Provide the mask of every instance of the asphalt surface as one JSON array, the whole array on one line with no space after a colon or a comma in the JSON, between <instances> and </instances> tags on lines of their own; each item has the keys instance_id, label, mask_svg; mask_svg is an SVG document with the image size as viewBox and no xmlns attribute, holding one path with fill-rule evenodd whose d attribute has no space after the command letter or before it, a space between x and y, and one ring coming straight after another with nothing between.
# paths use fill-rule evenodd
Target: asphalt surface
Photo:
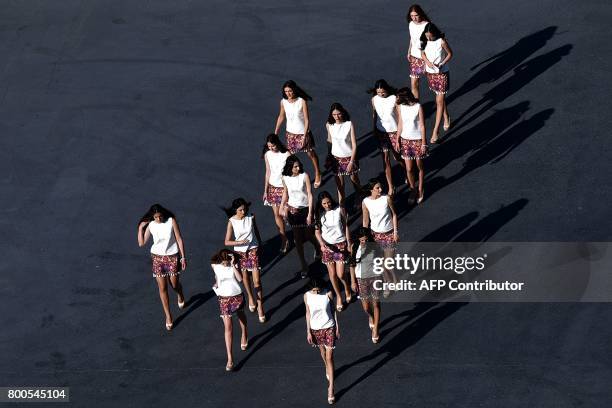
<instances>
[{"instance_id":1,"label":"asphalt surface","mask_svg":"<svg viewBox=\"0 0 612 408\"><path fill-rule=\"evenodd\" d=\"M302 297L304 281L293 277L299 267L294 251L282 259L276 256L279 243L270 210L260 203L265 168L259 154L266 134L273 130L283 81L293 78L314 97L310 110L319 156L324 157L324 123L329 105L338 100L348 108L358 129L362 181L379 174L381 165L374 140L369 135L369 98L365 92L380 77L399 87L408 85L406 3L374 1L329 2L217 1L5 1L0 16L0 161L3 245L0 280L0 386L70 386L72 407L122 406L314 406L326 403L326 384L318 353L306 344ZM426 201L416 209L399 202L401 239L405 241L610 241L610 152L609 75L612 59L609 3L602 1L428 2L421 5L446 33L453 51L449 108L455 127L427 161ZM336 393L338 406L493 407L604 407L612 401L611 304L511 304L384 304L380 345L373 345L358 303L340 315L341 339L335 352L337 373ZM265 243L263 282L270 321L262 326L249 314L250 351L235 350L238 371L226 375L222 328L207 259L223 244L226 218L219 208L240 195L252 201ZM176 329L167 334L147 251L136 246L136 222L155 201L176 212L185 238L189 265L182 279L190 304L182 314L173 303ZM432 94L421 84L429 130L432 125ZM334 190L333 180L326 178L323 188Z\"/></svg>"}]
</instances>

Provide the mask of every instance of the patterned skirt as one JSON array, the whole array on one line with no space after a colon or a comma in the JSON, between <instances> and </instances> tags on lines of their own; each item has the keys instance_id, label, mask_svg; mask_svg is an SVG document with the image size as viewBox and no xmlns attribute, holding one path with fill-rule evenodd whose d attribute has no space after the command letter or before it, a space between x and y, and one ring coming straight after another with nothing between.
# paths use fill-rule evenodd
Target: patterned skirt
<instances>
[{"instance_id":1,"label":"patterned skirt","mask_svg":"<svg viewBox=\"0 0 612 408\"><path fill-rule=\"evenodd\" d=\"M220 312L220 317L227 316L231 316L238 311L242 310L244 306L244 296L242 293L234 296L218 296Z\"/></svg>"},{"instance_id":2,"label":"patterned skirt","mask_svg":"<svg viewBox=\"0 0 612 408\"><path fill-rule=\"evenodd\" d=\"M335 348L336 334L336 326L331 327L326 329L314 330L310 330L312 337L313 343L313 347L322 346L329 349L329 348L333 349Z\"/></svg>"},{"instance_id":3,"label":"patterned skirt","mask_svg":"<svg viewBox=\"0 0 612 408\"><path fill-rule=\"evenodd\" d=\"M314 138L311 131L307 135L301 134L294 134L286 131L287 148L292 155L298 152L308 152L314 150L315 145Z\"/></svg>"},{"instance_id":4,"label":"patterned skirt","mask_svg":"<svg viewBox=\"0 0 612 408\"><path fill-rule=\"evenodd\" d=\"M427 73L428 84L431 91L432 91L436 94L444 94L448 93L450 80L449 72L444 73Z\"/></svg>"},{"instance_id":5,"label":"patterned skirt","mask_svg":"<svg viewBox=\"0 0 612 408\"><path fill-rule=\"evenodd\" d=\"M399 135L395 132L383 132L377 129L376 133L379 140L379 145L380 149L384 152L391 151L398 153L400 152L400 148Z\"/></svg>"},{"instance_id":6,"label":"patterned skirt","mask_svg":"<svg viewBox=\"0 0 612 408\"><path fill-rule=\"evenodd\" d=\"M359 171L358 161L356 159L353 163L352 169L349 173L348 167L352 157L340 157L332 156L332 161L331 165L333 173L338 176L351 175L357 174Z\"/></svg>"},{"instance_id":7,"label":"patterned skirt","mask_svg":"<svg viewBox=\"0 0 612 408\"><path fill-rule=\"evenodd\" d=\"M287 213L286 218L287 224L293 228L300 227L308 227L307 221L308 213L308 207L297 208L287 205Z\"/></svg>"},{"instance_id":8,"label":"patterned skirt","mask_svg":"<svg viewBox=\"0 0 612 408\"><path fill-rule=\"evenodd\" d=\"M259 247L255 247L257 248L252 248L245 252L237 252L240 258L239 262L240 270L243 271L245 270L250 271L260 269L259 260Z\"/></svg>"},{"instance_id":9,"label":"patterned skirt","mask_svg":"<svg viewBox=\"0 0 612 408\"><path fill-rule=\"evenodd\" d=\"M380 233L372 231L372 233L374 240L383 250L388 249L396 249L396 244L394 240L394 229L384 233Z\"/></svg>"},{"instance_id":10,"label":"patterned skirt","mask_svg":"<svg viewBox=\"0 0 612 408\"><path fill-rule=\"evenodd\" d=\"M422 77L425 72L425 63L423 59L412 56L409 57L410 73L410 77L413 78L417 78Z\"/></svg>"},{"instance_id":11,"label":"patterned skirt","mask_svg":"<svg viewBox=\"0 0 612 408\"><path fill-rule=\"evenodd\" d=\"M422 149L422 144L421 140L411 140L401 138L401 157L404 159L414 160L417 159L423 159L429 155L426 149L424 153Z\"/></svg>"},{"instance_id":12,"label":"patterned skirt","mask_svg":"<svg viewBox=\"0 0 612 408\"><path fill-rule=\"evenodd\" d=\"M349 258L349 253L347 247L347 242L346 241L336 244L326 244L325 248L322 252L322 260L321 258L323 264L331 264L337 262L347 263Z\"/></svg>"},{"instance_id":13,"label":"patterned skirt","mask_svg":"<svg viewBox=\"0 0 612 408\"><path fill-rule=\"evenodd\" d=\"M369 278L357 278L358 292L358 298L364 300L369 300L378 301L380 297L380 292L374 288L374 282L377 280L382 280L382 277L373 277Z\"/></svg>"},{"instance_id":14,"label":"patterned skirt","mask_svg":"<svg viewBox=\"0 0 612 408\"><path fill-rule=\"evenodd\" d=\"M284 187L276 187L269 184L266 191L266 198L263 205L272 206L280 206L284 189Z\"/></svg>"},{"instance_id":15,"label":"patterned skirt","mask_svg":"<svg viewBox=\"0 0 612 408\"><path fill-rule=\"evenodd\" d=\"M178 254L163 256L151 254L152 262L152 268L153 278L162 277L175 276L180 274L180 271L178 269Z\"/></svg>"}]
</instances>

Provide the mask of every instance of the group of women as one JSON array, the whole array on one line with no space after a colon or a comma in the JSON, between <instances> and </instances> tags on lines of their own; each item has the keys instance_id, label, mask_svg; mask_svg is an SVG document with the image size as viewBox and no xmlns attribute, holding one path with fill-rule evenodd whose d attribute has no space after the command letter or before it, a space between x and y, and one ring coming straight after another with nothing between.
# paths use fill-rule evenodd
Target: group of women
<instances>
[{"instance_id":1,"label":"group of women","mask_svg":"<svg viewBox=\"0 0 612 408\"><path fill-rule=\"evenodd\" d=\"M419 103L419 78L426 76L429 87L436 95L436 117L430 140L432 144L439 143L439 127L443 118L443 130L449 130L450 120L444 98L449 86L448 62L453 54L444 36L418 5L412 5L408 13L410 39L407 56L410 68L411 86L397 90L380 78L371 90L372 128L381 150L388 194L383 194L384 186L380 180L372 179L363 187L360 180L355 126L346 108L338 102L331 105L326 123L328 150L325 166L335 175L336 195L322 190L314 201L313 190L321 186L322 176L311 127L308 103L313 99L293 81L283 83L279 112L274 131L266 137L263 152L265 167L263 203L271 208L281 239L280 253L287 253L290 247L285 225L291 227L302 278L309 276L304 244L309 241L313 244L315 256L326 266L332 290L326 291L324 281L316 277L311 278L304 299L306 311L306 337L309 344L318 347L325 365L328 382L328 403L335 402L333 349L340 334L337 316L357 295L367 316L372 342L379 343L380 297L389 295L375 290L374 281L378 279L366 265L378 252L391 257L399 238L398 221L393 202L395 191L391 168L391 155L403 166L413 200L419 205L424 199L424 159L428 156L423 108ZM250 211L250 201L237 197L225 211L228 218L224 244L233 249L221 249L210 258L215 279L214 290L218 298L220 314L224 324L227 359L226 370L231 372L234 366L232 347L233 327L232 316L237 315L241 331L241 350L248 349L247 319L244 310L245 300L240 282L246 291L249 312L257 313L260 324L266 322L259 255L261 239L255 216ZM176 293L179 310L185 307L185 298L179 279L180 272L186 268L185 250L178 223L174 215L159 204L154 204L142 218L138 226L138 242L141 247L152 237L151 258L165 317L165 328L172 331L173 325L168 292L168 282ZM349 178L361 201L362 224L353 235L349 229L345 175ZM305 153L312 163L314 180L305 171L297 153ZM285 143L277 136L285 121ZM394 279L391 271L386 271L384 279ZM416 163L418 179L412 174Z\"/></svg>"}]
</instances>

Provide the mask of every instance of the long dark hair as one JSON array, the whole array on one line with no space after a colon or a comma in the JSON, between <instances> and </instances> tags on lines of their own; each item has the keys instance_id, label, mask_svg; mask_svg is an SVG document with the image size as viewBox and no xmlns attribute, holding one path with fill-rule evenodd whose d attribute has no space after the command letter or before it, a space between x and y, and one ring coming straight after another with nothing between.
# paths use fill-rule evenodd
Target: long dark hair
<instances>
[{"instance_id":1,"label":"long dark hair","mask_svg":"<svg viewBox=\"0 0 612 408\"><path fill-rule=\"evenodd\" d=\"M370 196L372 191L376 184L380 184L384 191L385 185L381 179L377 178L371 178L368 182L363 188L362 193L364 198Z\"/></svg>"},{"instance_id":2,"label":"long dark hair","mask_svg":"<svg viewBox=\"0 0 612 408\"><path fill-rule=\"evenodd\" d=\"M320 288L321 292L325 292L326 290L327 285L325 281L322 278L318 277L311 277L307 285L307 290L309 291L315 288Z\"/></svg>"},{"instance_id":3,"label":"long dark hair","mask_svg":"<svg viewBox=\"0 0 612 408\"><path fill-rule=\"evenodd\" d=\"M224 262L230 262L230 264L234 264L238 261L238 256L235 252L225 248L224 248L212 255L210 262L212 264L220 264ZM234 262L232 262L232 260L230 256L230 254L234 254Z\"/></svg>"},{"instance_id":4,"label":"long dark hair","mask_svg":"<svg viewBox=\"0 0 612 408\"><path fill-rule=\"evenodd\" d=\"M424 50L426 46L428 39L427 41L426 33L428 33L432 34L435 40L440 39L440 38L444 39L445 37L444 33L440 31L440 29L434 24L430 22L431 23L427 23L420 38L421 46L421 50Z\"/></svg>"},{"instance_id":5,"label":"long dark hair","mask_svg":"<svg viewBox=\"0 0 612 408\"><path fill-rule=\"evenodd\" d=\"M362 251L361 256L357 259L357 252L356 248L360 245L359 239L364 236L367 238L367 242L374 242L374 240L370 228L361 226L358 229L354 235L354 245L352 253L352 261L351 263L354 267L357 263L361 263L362 259L366 256L372 252L375 252L375 248L371 245L366 245L365 251Z\"/></svg>"},{"instance_id":6,"label":"long dark hair","mask_svg":"<svg viewBox=\"0 0 612 408\"><path fill-rule=\"evenodd\" d=\"M311 101L312 97L307 94L304 90L297 85L295 81L291 80L287 80L283 85L281 90L282 96L283 99L287 99L284 89L288 87L292 89L294 93L296 98L299 97L307 101Z\"/></svg>"},{"instance_id":7,"label":"long dark hair","mask_svg":"<svg viewBox=\"0 0 612 408\"><path fill-rule=\"evenodd\" d=\"M322 201L327 198L331 201L332 206L332 210L338 208L338 203L334 199L332 195L327 191L322 191L317 198L317 202L315 208L315 225L320 228L322 224L321 219L325 217L325 211L322 205Z\"/></svg>"},{"instance_id":8,"label":"long dark hair","mask_svg":"<svg viewBox=\"0 0 612 408\"><path fill-rule=\"evenodd\" d=\"M396 104L399 105L414 105L414 104L419 102L418 100L413 94L410 88L406 87L405 87L398 90Z\"/></svg>"},{"instance_id":9,"label":"long dark hair","mask_svg":"<svg viewBox=\"0 0 612 408\"><path fill-rule=\"evenodd\" d=\"M332 114L333 111L336 110L340 111L342 115L343 121L350 121L350 114L340 103L336 102L331 105L327 121L330 125L331 124L337 123L336 122Z\"/></svg>"},{"instance_id":10,"label":"long dark hair","mask_svg":"<svg viewBox=\"0 0 612 408\"><path fill-rule=\"evenodd\" d=\"M164 221L166 221L170 218L176 219L175 215L169 210L165 208L159 204L153 204L149 209L141 218L138 224L142 222L149 222L153 221L154 214L159 213L161 214Z\"/></svg>"},{"instance_id":11,"label":"long dark hair","mask_svg":"<svg viewBox=\"0 0 612 408\"><path fill-rule=\"evenodd\" d=\"M369 89L368 92L369 93L373 95L377 94L376 90L379 89L384 89L387 93L389 95L395 95L397 91L396 88L393 87L387 83L385 79L380 79L375 82L374 87Z\"/></svg>"},{"instance_id":12,"label":"long dark hair","mask_svg":"<svg viewBox=\"0 0 612 408\"><path fill-rule=\"evenodd\" d=\"M263 146L262 157L262 159L265 155L268 150L269 152L268 143L271 143L277 146L279 152L284 153L288 150L287 149L286 146L282 143L278 135L273 133L270 133L266 138L266 140Z\"/></svg>"},{"instance_id":13,"label":"long dark hair","mask_svg":"<svg viewBox=\"0 0 612 408\"><path fill-rule=\"evenodd\" d=\"M222 208L227 215L229 219L230 218L235 215L239 207L244 206L245 208L245 215L248 214L248 213L251 203L246 201L244 198L240 197L233 200L231 206L226 208Z\"/></svg>"},{"instance_id":14,"label":"long dark hair","mask_svg":"<svg viewBox=\"0 0 612 408\"><path fill-rule=\"evenodd\" d=\"M303 167L303 165L299 159L296 155L289 155L291 156L287 157L285 165L283 169L282 174L284 176L292 176L293 174L293 170L292 172L293 167L296 162L299 164L300 169L299 174L303 173L304 172Z\"/></svg>"},{"instance_id":15,"label":"long dark hair","mask_svg":"<svg viewBox=\"0 0 612 408\"><path fill-rule=\"evenodd\" d=\"M421 21L424 21L431 22L430 18L429 18L420 5L416 4L414 4L410 6L407 14L406 17L407 22L410 23L412 20L410 16L411 12L415 12L421 17Z\"/></svg>"}]
</instances>

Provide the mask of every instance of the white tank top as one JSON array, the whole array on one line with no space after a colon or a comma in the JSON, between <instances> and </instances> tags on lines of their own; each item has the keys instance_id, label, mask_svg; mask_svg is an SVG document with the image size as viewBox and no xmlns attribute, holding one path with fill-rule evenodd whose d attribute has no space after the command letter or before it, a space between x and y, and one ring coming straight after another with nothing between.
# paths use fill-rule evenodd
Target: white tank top
<instances>
[{"instance_id":1,"label":"white tank top","mask_svg":"<svg viewBox=\"0 0 612 408\"><path fill-rule=\"evenodd\" d=\"M173 220L170 216L164 223L160 223L153 221L148 224L148 227L153 239L153 244L150 251L153 254L163 256L178 254L178 247L173 233L172 222Z\"/></svg>"},{"instance_id":2,"label":"white tank top","mask_svg":"<svg viewBox=\"0 0 612 408\"><path fill-rule=\"evenodd\" d=\"M422 136L422 133L419 127L419 112L420 104L416 103L412 105L407 105L403 104L399 105L400 107L402 123L402 132L401 136L403 139L414 140L421 140Z\"/></svg>"},{"instance_id":3,"label":"white tank top","mask_svg":"<svg viewBox=\"0 0 612 408\"><path fill-rule=\"evenodd\" d=\"M422 22L421 24L417 24L411 21L409 24L409 28L411 47L411 51L410 55L417 58L421 59L422 58L420 46L421 46L420 38L426 26L427 22Z\"/></svg>"},{"instance_id":4,"label":"white tank top","mask_svg":"<svg viewBox=\"0 0 612 408\"><path fill-rule=\"evenodd\" d=\"M392 216L390 208L388 204L386 195L382 195L377 199L372 199L369 197L364 198L363 202L369 213L371 230L378 233L385 233L390 231L393 229L392 220Z\"/></svg>"},{"instance_id":5,"label":"white tank top","mask_svg":"<svg viewBox=\"0 0 612 408\"><path fill-rule=\"evenodd\" d=\"M357 261L355 268L355 277L362 279L370 278L378 276L373 271L373 261L375 253L374 251L371 251L362 258L363 253L365 250L365 248L362 249L361 245L358 245L358 249L356 251L355 257Z\"/></svg>"},{"instance_id":6,"label":"white tank top","mask_svg":"<svg viewBox=\"0 0 612 408\"><path fill-rule=\"evenodd\" d=\"M304 116L303 111L303 99L299 96L292 104L286 99L282 99L282 103L285 111L286 117L286 131L290 133L297 134L304 134L305 130Z\"/></svg>"},{"instance_id":7,"label":"white tank top","mask_svg":"<svg viewBox=\"0 0 612 408\"><path fill-rule=\"evenodd\" d=\"M380 97L379 95L375 95L372 100L377 115L376 122L377 129L383 132L393 132L397 131L397 121L395 109L396 103L396 95L390 95L385 98Z\"/></svg>"},{"instance_id":8,"label":"white tank top","mask_svg":"<svg viewBox=\"0 0 612 408\"><path fill-rule=\"evenodd\" d=\"M249 243L245 245L234 246L234 251L241 252L245 252L253 248L258 247L258 242L255 236L253 226L253 215L246 215L242 220L236 219L232 217L229 219L232 225L234 235L236 241L249 240Z\"/></svg>"},{"instance_id":9,"label":"white tank top","mask_svg":"<svg viewBox=\"0 0 612 408\"><path fill-rule=\"evenodd\" d=\"M222 264L213 264L212 267L216 277L217 281L217 285L216 294L219 296L233 296L238 295L242 293L241 287L235 277L233 267L231 266L225 266Z\"/></svg>"},{"instance_id":10,"label":"white tank top","mask_svg":"<svg viewBox=\"0 0 612 408\"><path fill-rule=\"evenodd\" d=\"M324 212L320 219L321 223L321 234L324 241L329 244L337 244L346 241L344 227L342 218L341 207L336 208L336 209Z\"/></svg>"},{"instance_id":11,"label":"white tank top","mask_svg":"<svg viewBox=\"0 0 612 408\"><path fill-rule=\"evenodd\" d=\"M288 152L283 153L279 152L274 152L269 150L265 154L265 158L267 159L270 170L269 183L271 186L278 187L283 187L282 182L282 171L286 162L286 158L291 154Z\"/></svg>"},{"instance_id":12,"label":"white tank top","mask_svg":"<svg viewBox=\"0 0 612 408\"><path fill-rule=\"evenodd\" d=\"M331 138L331 143L332 145L331 152L333 156L344 158L345 157L352 157L352 144L351 135L352 121L346 121L341 123L335 123L328 126L329 131Z\"/></svg>"},{"instance_id":13,"label":"white tank top","mask_svg":"<svg viewBox=\"0 0 612 408\"><path fill-rule=\"evenodd\" d=\"M307 191L306 190L305 173L302 173L296 176L283 176L283 180L287 187L288 201L288 205L295 208L309 207Z\"/></svg>"},{"instance_id":14,"label":"white tank top","mask_svg":"<svg viewBox=\"0 0 612 408\"><path fill-rule=\"evenodd\" d=\"M310 314L310 328L313 330L318 330L330 328L335 326L335 322L331 310L330 300L326 293L324 294L315 294L310 291L306 293L306 301L308 305Z\"/></svg>"},{"instance_id":15,"label":"white tank top","mask_svg":"<svg viewBox=\"0 0 612 408\"><path fill-rule=\"evenodd\" d=\"M437 64L443 60L443 52L442 43L443 39L439 39L434 41L427 41L426 46L424 51L429 61L433 64ZM431 68L426 65L426 72L431 73L441 73L448 72L449 69L448 64L445 64L440 71L437 67Z\"/></svg>"}]
</instances>

